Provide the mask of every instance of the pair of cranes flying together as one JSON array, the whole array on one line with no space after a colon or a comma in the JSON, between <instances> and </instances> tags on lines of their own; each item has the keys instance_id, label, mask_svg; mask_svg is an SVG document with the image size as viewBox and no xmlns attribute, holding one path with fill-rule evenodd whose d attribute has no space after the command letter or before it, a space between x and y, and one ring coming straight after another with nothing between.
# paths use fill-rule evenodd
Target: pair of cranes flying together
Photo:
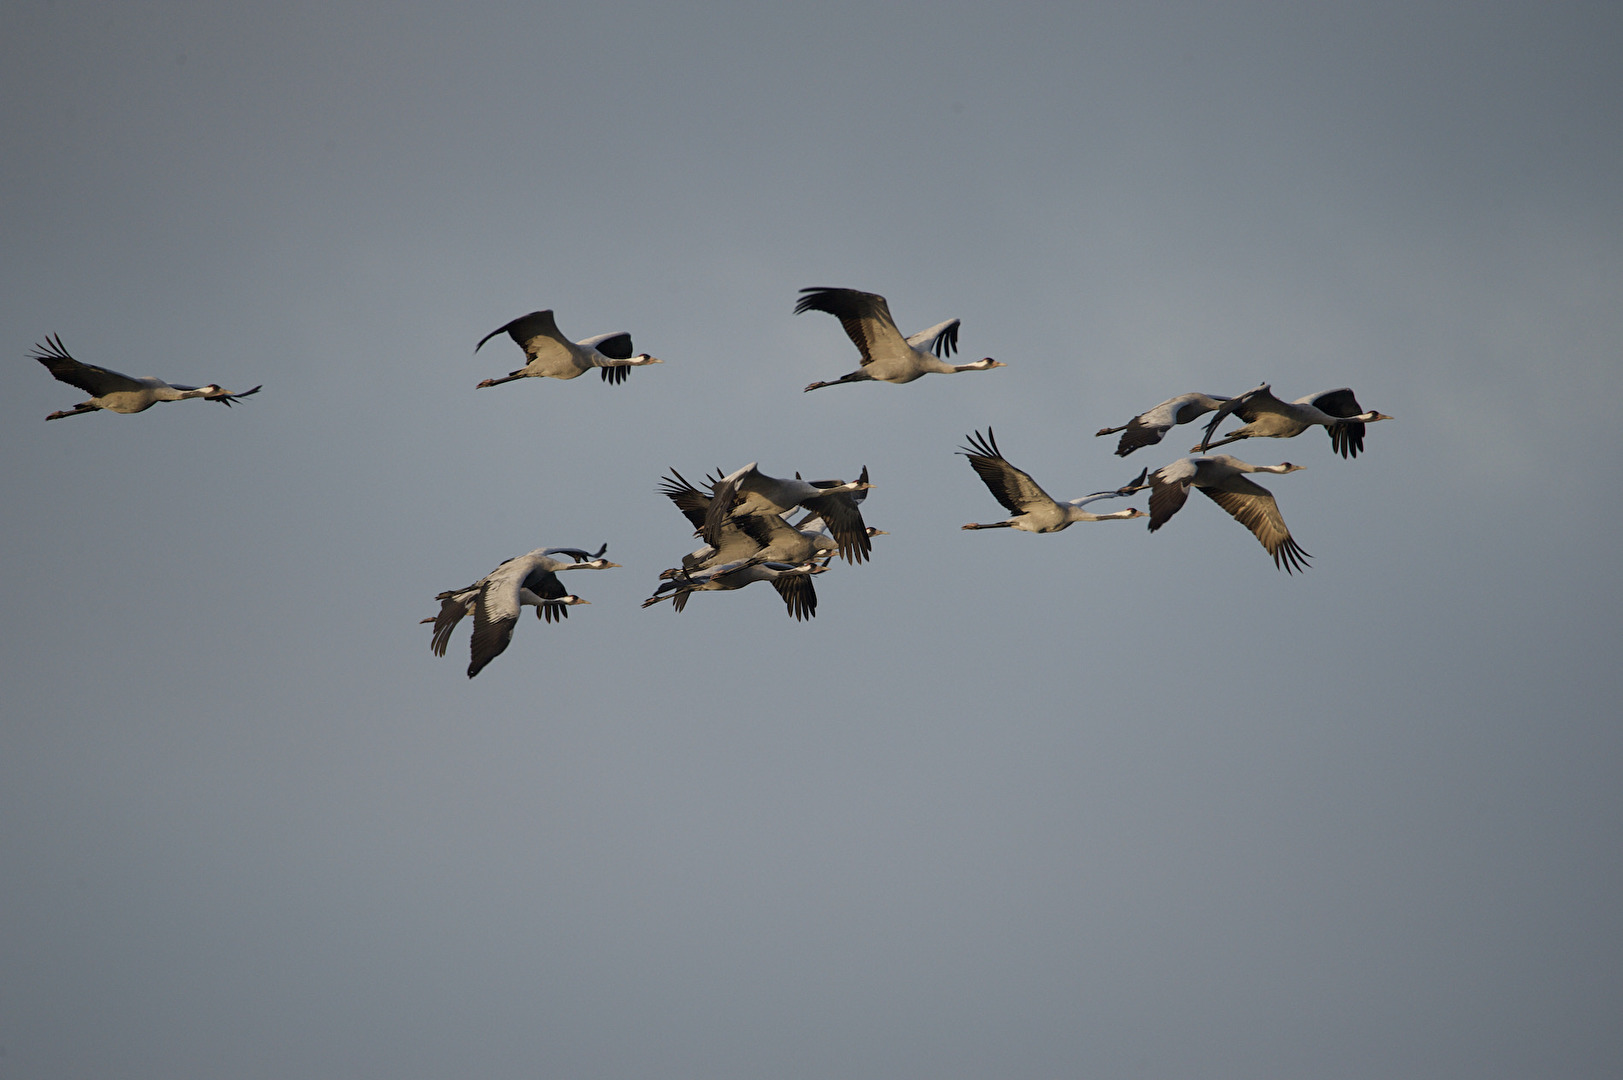
<instances>
[{"instance_id":1,"label":"pair of cranes flying together","mask_svg":"<svg viewBox=\"0 0 1623 1080\"><path fill-rule=\"evenodd\" d=\"M819 311L836 316L861 355L861 368L837 379L811 383L804 390L871 380L905 385L927 374L986 370L1007 365L989 357L967 364L951 364L944 360L957 350L960 321L953 318L905 338L900 333L883 296L846 288L816 287L804 289L794 312ZM606 383L622 384L632 367L662 362L646 353L633 355L630 333L616 331L572 343L560 333L551 310L542 310L518 318L482 338L475 351L491 338L506 332L525 353L529 363L504 377L484 380L477 385L484 388L529 377L572 379L596 367Z\"/></svg>"},{"instance_id":2,"label":"pair of cranes flying together","mask_svg":"<svg viewBox=\"0 0 1623 1080\"><path fill-rule=\"evenodd\" d=\"M1236 398L1227 398L1195 392L1174 397L1131 419L1125 426L1101 428L1096 437L1122 432L1115 454L1124 457L1139 449L1159 443L1172 426L1187 424L1210 412L1216 413L1206 426L1204 439L1189 451L1198 455L1216 447L1254 437L1291 438L1318 425L1326 428L1333 450L1345 458L1355 457L1362 450L1366 424L1393 418L1376 411L1364 411L1350 388L1333 389L1286 402L1275 397L1266 382ZM1217 427L1232 414L1246 422L1215 443L1211 441Z\"/></svg>"},{"instance_id":3,"label":"pair of cranes flying together","mask_svg":"<svg viewBox=\"0 0 1623 1080\"><path fill-rule=\"evenodd\" d=\"M1144 447L1159 444L1169 430L1213 412L1200 443L1191 449L1192 455L1150 473L1150 531L1157 531L1185 504L1191 486L1203 492L1255 535L1278 567L1290 572L1305 569L1310 556L1292 538L1271 492L1247 477L1256 473L1288 474L1305 467L1288 462L1273 466L1257 466L1227 454L1207 455L1208 450L1252 438L1292 438L1317 426L1326 429L1333 452L1352 459L1364 449L1366 425L1393 417L1361 406L1352 390L1344 387L1285 401L1275 396L1267 382L1251 390L1232 398L1193 392L1168 399L1120 426L1100 429L1095 436L1121 433L1115 453L1124 457ZM1219 426L1232 415L1245 422L1214 442ZM978 463L976 467L985 479L987 474Z\"/></svg>"},{"instance_id":4,"label":"pair of cranes flying together","mask_svg":"<svg viewBox=\"0 0 1623 1080\"><path fill-rule=\"evenodd\" d=\"M1148 516L1150 532L1157 531L1182 507L1192 486L1202 491L1256 536L1278 566L1289 572L1306 568L1308 555L1293 540L1271 493L1245 475L1260 472L1283 474L1305 468L1288 462L1275 466L1256 466L1227 455L1183 459L1149 474L1147 468L1125 486L1062 503L1049 496L1028 473L1009 462L1000 452L990 427L984 435L976 432L961 451L996 499L1015 516L1004 521L961 526L966 530L1009 528L1035 533L1060 532L1074 523L1133 519ZM1099 515L1084 510L1083 506L1102 500L1129 496L1150 487L1150 514L1134 509Z\"/></svg>"}]
</instances>

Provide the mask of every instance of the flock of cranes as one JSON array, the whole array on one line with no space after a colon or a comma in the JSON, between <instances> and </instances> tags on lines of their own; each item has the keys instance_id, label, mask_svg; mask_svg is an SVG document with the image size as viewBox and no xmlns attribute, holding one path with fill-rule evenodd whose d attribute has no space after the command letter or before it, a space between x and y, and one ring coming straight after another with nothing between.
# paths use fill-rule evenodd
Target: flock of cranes
<instances>
[{"instance_id":1,"label":"flock of cranes","mask_svg":"<svg viewBox=\"0 0 1623 1080\"><path fill-rule=\"evenodd\" d=\"M1174 397L1097 436L1121 433L1115 452L1120 457L1160 443L1171 429L1213 413L1191 455L1140 476L1119 488L1060 502L1004 457L991 428L969 435L960 452L1010 518L963 525L966 530L1008 528L1035 533L1057 533L1076 523L1148 518L1153 533L1182 509L1191 488L1199 489L1254 535L1281 570L1305 570L1310 557L1293 538L1271 493L1249 477L1257 473L1287 474L1304 468L1291 462L1261 466L1209 450L1250 438L1291 438L1317 426L1327 430L1333 452L1350 459L1362 451L1366 425L1393 417L1363 409L1350 389L1340 388L1282 402L1265 383L1232 398L1193 392ZM787 479L767 475L753 462L725 475L718 470L696 486L674 469L659 485L703 543L664 572L644 608L668 601L679 613L694 592L732 591L769 581L796 621L816 616L815 576L828 572L835 557L855 566L869 559L879 530L866 525L860 508L872 486L866 466L855 481ZM474 616L467 676L474 677L507 648L525 606L546 622L562 622L571 607L590 603L566 589L557 575L563 571L614 568L604 545L596 551L564 547L538 549L504 562L471 585L438 593L440 612L422 621L432 625L431 651L445 656L453 630L469 615ZM858 371L805 386L805 391L867 380L906 384L931 373L952 374L1007 366L989 357L964 365L945 361L958 349L959 320L951 319L903 338L882 296L846 288L803 288L794 312L820 311L837 317L862 358ZM629 333L611 332L573 342L562 335L550 309L521 316L480 339L474 351L504 332L522 349L527 363L504 377L482 380L479 389L527 378L573 379L595 368L610 385L623 384L633 367L662 363L646 353L635 354ZM133 377L74 359L54 336L32 354L57 379L93 395L85 402L46 417L51 420L102 410L134 414L161 402L199 398L230 405L262 389L231 393L216 384L197 387ZM1098 515L1083 508L1092 503L1131 496L1149 489L1149 512L1134 508ZM1215 440L1219 426L1232 415L1244 423Z\"/></svg>"},{"instance_id":2,"label":"flock of cranes","mask_svg":"<svg viewBox=\"0 0 1623 1080\"><path fill-rule=\"evenodd\" d=\"M865 525L859 507L871 486L865 466L857 481L782 479L761 473L756 462L727 475L708 477L709 493L694 486L673 468L660 489L694 526L694 532L706 545L682 557L681 565L660 573L661 583L642 606L648 607L669 599L675 611L682 611L691 592L735 590L758 581L769 581L779 593L792 617L801 620L815 616L817 600L811 577L827 570L836 555L855 565L869 559L872 537L886 532ZM803 510L806 515L798 523L791 520Z\"/></svg>"}]
</instances>

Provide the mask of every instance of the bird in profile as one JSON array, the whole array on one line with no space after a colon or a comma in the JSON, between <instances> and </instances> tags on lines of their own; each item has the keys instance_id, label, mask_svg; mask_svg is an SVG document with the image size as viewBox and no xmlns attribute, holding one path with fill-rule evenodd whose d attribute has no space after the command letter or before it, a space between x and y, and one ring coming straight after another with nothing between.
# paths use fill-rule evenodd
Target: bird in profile
<instances>
[{"instance_id":1,"label":"bird in profile","mask_svg":"<svg viewBox=\"0 0 1623 1080\"><path fill-rule=\"evenodd\" d=\"M1248 478L1245 474L1260 473L1286 474L1305 468L1288 462L1270 466L1253 465L1235 457L1222 454L1181 459L1150 474L1150 532L1158 530L1184 505L1191 487L1198 488L1256 536L1279 568L1288 572L1306 569L1309 556L1295 541L1284 521L1272 493Z\"/></svg>"},{"instance_id":2,"label":"bird in profile","mask_svg":"<svg viewBox=\"0 0 1623 1080\"><path fill-rule=\"evenodd\" d=\"M770 581L785 603L788 613L798 621L814 618L818 599L811 578L828 570L827 565L808 562L797 564L769 561L758 556L690 573L684 570L661 582L654 594L640 605L645 608L670 599L674 610L680 612L685 608L688 596L695 592L736 590L759 581Z\"/></svg>"},{"instance_id":3,"label":"bird in profile","mask_svg":"<svg viewBox=\"0 0 1623 1080\"><path fill-rule=\"evenodd\" d=\"M552 310L541 310L522 316L488 334L476 345L475 352L493 337L505 332L527 354L527 365L501 378L488 378L476 385L479 389L530 377L572 379L595 368L600 370L603 381L616 385L625 381L631 367L663 362L645 353L633 355L631 336L626 332L611 332L571 343L558 329Z\"/></svg>"},{"instance_id":4,"label":"bird in profile","mask_svg":"<svg viewBox=\"0 0 1623 1080\"><path fill-rule=\"evenodd\" d=\"M1158 444L1171 427L1188 423L1207 413L1219 408L1231 399L1192 391L1167 400L1133 418L1124 426L1102 428L1096 432L1096 437L1122 432L1115 453L1119 456L1125 456L1142 447Z\"/></svg>"},{"instance_id":5,"label":"bird in profile","mask_svg":"<svg viewBox=\"0 0 1623 1080\"><path fill-rule=\"evenodd\" d=\"M471 679L509 646L522 607L536 606L538 617L550 622L567 617L567 607L590 603L565 591L555 575L563 570L616 568L620 565L603 558L606 544L593 554L578 548L540 548L504 562L471 586L436 594L442 605L439 615L433 618L434 628L431 648L436 655L444 655L451 631L469 612L475 617L467 676Z\"/></svg>"},{"instance_id":6,"label":"bird in profile","mask_svg":"<svg viewBox=\"0 0 1623 1080\"><path fill-rule=\"evenodd\" d=\"M898 384L910 383L926 374L985 370L1008 365L988 357L972 363L956 365L944 361L957 350L959 319L948 320L904 339L891 316L886 299L881 295L843 288L815 287L802 290L794 314L815 310L836 316L861 355L861 368L834 380L814 382L803 388L807 391L832 385L865 381L880 381Z\"/></svg>"},{"instance_id":7,"label":"bird in profile","mask_svg":"<svg viewBox=\"0 0 1623 1080\"><path fill-rule=\"evenodd\" d=\"M46 417L47 421L104 410L120 413L138 413L159 402L199 398L219 402L227 406L259 391L260 385L236 395L215 384L200 387L167 383L152 377L136 378L102 367L78 361L65 350L58 336L46 337L46 344L36 344L32 358L43 364L55 378L93 395L90 399L69 409L51 413Z\"/></svg>"},{"instance_id":8,"label":"bird in profile","mask_svg":"<svg viewBox=\"0 0 1623 1080\"><path fill-rule=\"evenodd\" d=\"M969 445L960 450L996 499L1014 516L1001 522L964 524L964 530L1010 528L1035 533L1049 533L1061 531L1078 522L1131 519L1146 516L1142 510L1133 509L1098 516L1081 508L1095 501L1128 496L1144 489L1144 473L1128 485L1061 503L1049 496L1029 474L1013 465L1001 454L990 426L984 436L977 432L967 438Z\"/></svg>"},{"instance_id":9,"label":"bird in profile","mask_svg":"<svg viewBox=\"0 0 1623 1080\"><path fill-rule=\"evenodd\" d=\"M1191 449L1191 453L1202 454L1211 449L1249 438L1291 438L1315 426L1326 427L1334 451L1346 458L1355 457L1362 450L1366 424L1394 418L1380 412L1363 410L1351 389L1345 387L1326 391L1285 402L1272 395L1269 383L1265 383L1221 405L1207 426L1202 442ZM1246 421L1245 425L1227 433L1225 437L1215 442L1211 441L1219 424L1231 414Z\"/></svg>"}]
</instances>

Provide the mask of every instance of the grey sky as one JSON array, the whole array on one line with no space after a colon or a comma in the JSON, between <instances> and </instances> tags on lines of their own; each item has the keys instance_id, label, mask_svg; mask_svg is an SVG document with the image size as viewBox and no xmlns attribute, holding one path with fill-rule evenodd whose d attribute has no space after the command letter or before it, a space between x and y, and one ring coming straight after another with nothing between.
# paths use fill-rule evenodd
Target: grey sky
<instances>
[{"instance_id":1,"label":"grey sky","mask_svg":"<svg viewBox=\"0 0 1623 1080\"><path fill-rule=\"evenodd\" d=\"M50 4L19 1L0 12L0 282L5 719L0 730L0 1078L876 1077L1605 1077L1623 1072L1623 758L1618 483L1611 437L1623 338L1623 147L1616 120L1623 13L1615 4L553 6ZM990 423L1007 455L1062 499L1119 484L1194 444L1192 427L1123 462L1093 432L1187 389L1231 394L1265 380L1289 398L1344 384L1396 420L1374 426L1357 461L1334 458L1322 433L1240 446L1247 460L1309 466L1266 481L1314 566L1291 579L1220 509L1199 498L1154 537L1139 522L1079 525L1058 536L960 532L1000 510L954 449ZM873 476L874 562L820 576L818 618L796 625L765 587L642 612L658 572L694 543L655 481L755 461L776 475ZM427 650L432 597L533 546L606 542L625 568L568 579L591 602L558 627L524 618L508 651L470 683L465 630L442 661ZM835 319L789 312L810 284L884 292L904 332L961 316L963 359L996 356L1007 370L799 392L855 367ZM473 388L519 365L517 349L481 335L540 306L573 338L620 328L665 362L610 388L593 378ZM232 411L194 402L41 424L83 397L25 357L52 332L80 359L139 375L265 391Z\"/></svg>"}]
</instances>

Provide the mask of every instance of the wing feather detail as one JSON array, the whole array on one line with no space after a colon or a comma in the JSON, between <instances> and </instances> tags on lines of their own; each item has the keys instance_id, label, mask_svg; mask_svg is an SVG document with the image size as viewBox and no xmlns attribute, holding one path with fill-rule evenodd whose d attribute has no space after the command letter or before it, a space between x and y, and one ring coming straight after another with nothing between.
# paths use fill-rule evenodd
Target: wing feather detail
<instances>
[{"instance_id":1,"label":"wing feather detail","mask_svg":"<svg viewBox=\"0 0 1623 1080\"><path fill-rule=\"evenodd\" d=\"M103 367L78 361L65 350L58 335L46 337L45 344L37 344L31 357L45 366L56 379L98 397L115 392L138 391L147 385L138 379Z\"/></svg>"},{"instance_id":2,"label":"wing feather detail","mask_svg":"<svg viewBox=\"0 0 1623 1080\"><path fill-rule=\"evenodd\" d=\"M992 428L988 427L984 436L977 432L967 438L968 446L960 449L988 489L1002 506L1011 513L1018 515L1027 513L1036 507L1054 505L1054 501L1033 479L1029 474L1011 464L999 451Z\"/></svg>"},{"instance_id":3,"label":"wing feather detail","mask_svg":"<svg viewBox=\"0 0 1623 1080\"><path fill-rule=\"evenodd\" d=\"M1276 566L1289 573L1307 568L1307 560L1310 556L1297 545L1285 524L1272 493L1243 477L1233 477L1223 489L1201 488L1204 493L1254 534L1275 561Z\"/></svg>"},{"instance_id":4,"label":"wing feather detail","mask_svg":"<svg viewBox=\"0 0 1623 1080\"><path fill-rule=\"evenodd\" d=\"M859 351L862 365L867 366L886 352L908 348L889 311L886 299L882 296L852 289L828 287L803 288L793 313L798 314L813 310L830 314L839 319L848 336Z\"/></svg>"}]
</instances>

